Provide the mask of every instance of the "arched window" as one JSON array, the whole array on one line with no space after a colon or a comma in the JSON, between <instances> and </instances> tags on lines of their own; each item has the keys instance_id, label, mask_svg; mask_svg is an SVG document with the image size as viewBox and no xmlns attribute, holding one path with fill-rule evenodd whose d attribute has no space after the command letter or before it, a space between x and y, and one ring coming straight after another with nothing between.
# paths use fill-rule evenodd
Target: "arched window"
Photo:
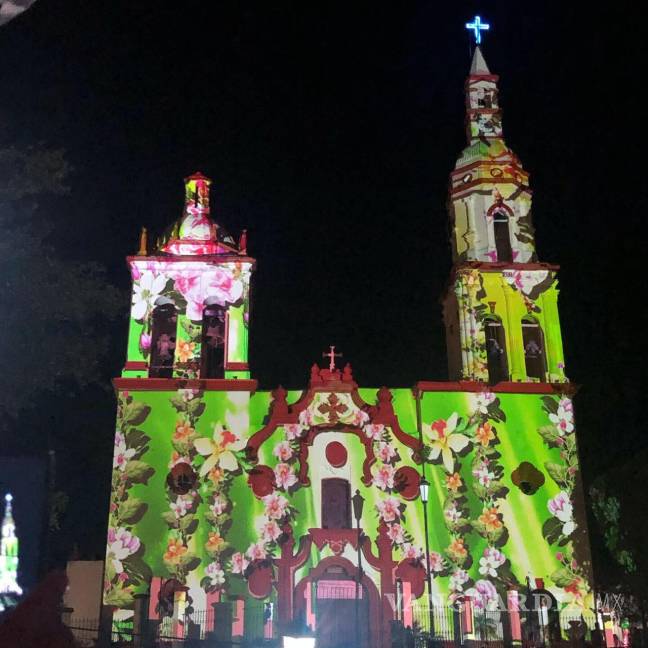
<instances>
[{"instance_id":1,"label":"arched window","mask_svg":"<svg viewBox=\"0 0 648 648\"><path fill-rule=\"evenodd\" d=\"M173 374L173 369L176 340L177 311L175 305L168 300L155 306L152 313L151 355L149 369L149 377L171 378Z\"/></svg>"},{"instance_id":2,"label":"arched window","mask_svg":"<svg viewBox=\"0 0 648 648\"><path fill-rule=\"evenodd\" d=\"M224 342L225 338L226 308L217 304L207 304L203 312L201 344L201 367L200 374L201 378L224 378L225 349Z\"/></svg>"},{"instance_id":3,"label":"arched window","mask_svg":"<svg viewBox=\"0 0 648 648\"><path fill-rule=\"evenodd\" d=\"M322 479L321 486L321 502L322 528L351 528L351 510L350 485L347 480L338 478Z\"/></svg>"},{"instance_id":4,"label":"arched window","mask_svg":"<svg viewBox=\"0 0 648 648\"><path fill-rule=\"evenodd\" d=\"M536 378L543 382L546 380L546 360L544 339L544 335L539 323L535 318L528 316L522 319L522 329L526 371L527 378Z\"/></svg>"},{"instance_id":5,"label":"arched window","mask_svg":"<svg viewBox=\"0 0 648 648\"><path fill-rule=\"evenodd\" d=\"M495 211L493 215L493 220L494 236L497 255L497 261L512 262L512 251L510 238L509 215L505 209L501 208Z\"/></svg>"},{"instance_id":6,"label":"arched window","mask_svg":"<svg viewBox=\"0 0 648 648\"><path fill-rule=\"evenodd\" d=\"M489 316L484 322L487 361L489 377L489 381L492 385L502 381L509 381L509 376L506 349L506 338L504 328L500 319L494 316Z\"/></svg>"}]
</instances>

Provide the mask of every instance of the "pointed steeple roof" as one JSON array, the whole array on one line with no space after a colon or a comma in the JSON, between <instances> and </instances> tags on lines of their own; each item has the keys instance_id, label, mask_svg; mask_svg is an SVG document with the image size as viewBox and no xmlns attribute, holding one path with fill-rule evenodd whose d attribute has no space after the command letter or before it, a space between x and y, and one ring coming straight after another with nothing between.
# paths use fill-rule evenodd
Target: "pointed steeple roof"
<instances>
[{"instance_id":1,"label":"pointed steeple roof","mask_svg":"<svg viewBox=\"0 0 648 648\"><path fill-rule=\"evenodd\" d=\"M491 74L479 46L478 45L475 49L472 60L470 71L471 76L487 75Z\"/></svg>"}]
</instances>

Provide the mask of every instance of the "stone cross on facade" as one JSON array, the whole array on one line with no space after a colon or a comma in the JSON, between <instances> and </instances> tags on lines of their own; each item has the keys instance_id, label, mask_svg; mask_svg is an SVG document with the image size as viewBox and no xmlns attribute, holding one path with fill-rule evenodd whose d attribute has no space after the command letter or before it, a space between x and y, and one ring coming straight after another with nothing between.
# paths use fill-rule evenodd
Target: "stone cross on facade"
<instances>
[{"instance_id":1,"label":"stone cross on facade","mask_svg":"<svg viewBox=\"0 0 648 648\"><path fill-rule=\"evenodd\" d=\"M329 353L323 353L322 356L329 358L329 369L332 373L336 369L335 362L335 357L342 357L342 353L335 353L335 345L331 345Z\"/></svg>"}]
</instances>

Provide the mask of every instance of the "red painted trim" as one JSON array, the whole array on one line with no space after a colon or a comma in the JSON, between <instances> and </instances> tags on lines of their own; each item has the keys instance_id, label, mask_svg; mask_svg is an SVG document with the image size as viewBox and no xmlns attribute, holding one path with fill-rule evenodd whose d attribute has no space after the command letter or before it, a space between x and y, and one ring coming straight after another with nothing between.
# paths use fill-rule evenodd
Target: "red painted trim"
<instances>
[{"instance_id":1,"label":"red painted trim","mask_svg":"<svg viewBox=\"0 0 648 648\"><path fill-rule=\"evenodd\" d=\"M371 466L377 461L373 449L373 440L367 437L360 428L351 426L337 424L337 425L326 424L318 426L311 426L305 436L300 439L299 446L299 470L298 475L300 483L304 486L310 486L310 480L308 476L309 463L308 463L309 449L313 444L315 438L320 432L339 431L354 434L359 438L365 449L365 458L363 464L363 474L362 481L365 486L370 486L372 482Z\"/></svg>"},{"instance_id":2,"label":"red painted trim","mask_svg":"<svg viewBox=\"0 0 648 648\"><path fill-rule=\"evenodd\" d=\"M274 399L270 407L270 418L267 424L249 438L246 448L250 460L255 463L258 459L258 449L272 435L276 428L287 423L298 423L300 413L307 408L313 400L315 393L323 391L329 392L350 393L355 405L368 414L370 423L380 423L390 427L396 438L413 451L414 462L420 463L419 451L420 443L418 439L402 430L392 405L392 396L390 391L383 387L377 392L377 405L370 405L363 400L358 393L356 384L336 381L316 385L305 391L299 400L290 406L286 401L286 391L280 387L272 392ZM300 441L300 483L308 485L307 470L308 449L312 444L315 436L319 431L335 429L356 434L365 446L367 454L363 467L363 480L367 485L371 482L370 467L375 461L373 446L359 428L333 422L310 427L308 433Z\"/></svg>"},{"instance_id":3,"label":"red painted trim","mask_svg":"<svg viewBox=\"0 0 648 648\"><path fill-rule=\"evenodd\" d=\"M165 244L165 249L168 249L177 244L184 244L201 246L210 246L212 249L212 255L219 256L222 254L236 254L238 250L234 247L221 241L215 241L211 239L182 239L174 238L168 240ZM225 250L221 253L217 251L214 252L214 247L217 250ZM175 256L173 252L168 252L171 254ZM185 255L189 257L194 255Z\"/></svg>"},{"instance_id":4,"label":"red painted trim","mask_svg":"<svg viewBox=\"0 0 648 648\"><path fill-rule=\"evenodd\" d=\"M125 371L148 371L148 362L144 361L126 361L124 368Z\"/></svg>"},{"instance_id":5,"label":"red painted trim","mask_svg":"<svg viewBox=\"0 0 648 648\"><path fill-rule=\"evenodd\" d=\"M294 553L295 540L290 525L286 525L283 530L287 537L286 541L281 544L281 557L273 561L277 568L277 580L276 585L278 597L278 618L281 631L287 630L294 615L293 603L295 591L294 576L297 570L304 565L310 557L312 542L311 536L307 535L300 538L298 550Z\"/></svg>"},{"instance_id":6,"label":"red painted trim","mask_svg":"<svg viewBox=\"0 0 648 648\"><path fill-rule=\"evenodd\" d=\"M226 369L228 364L229 346L229 308L227 308L225 314L225 319L224 342L224 368Z\"/></svg>"},{"instance_id":7,"label":"red painted trim","mask_svg":"<svg viewBox=\"0 0 648 648\"><path fill-rule=\"evenodd\" d=\"M504 202L505 199L502 200L493 204L487 211L487 216L490 216L497 211L503 209L507 212L509 218L514 218L515 216L513 210L507 205Z\"/></svg>"},{"instance_id":8,"label":"red painted trim","mask_svg":"<svg viewBox=\"0 0 648 648\"><path fill-rule=\"evenodd\" d=\"M232 254L216 255L170 255L164 255L142 256L132 255L125 257L128 263L135 261L142 261L177 262L188 262L205 263L215 265L229 262L240 263L246 262L256 266L256 259L245 255Z\"/></svg>"},{"instance_id":9,"label":"red painted trim","mask_svg":"<svg viewBox=\"0 0 648 648\"><path fill-rule=\"evenodd\" d=\"M115 390L152 391L175 391L179 389L195 389L203 391L233 391L256 392L258 385L258 381L249 379L244 380L234 379L196 379L192 380L172 378L114 378L113 383Z\"/></svg>"},{"instance_id":10,"label":"red painted trim","mask_svg":"<svg viewBox=\"0 0 648 648\"><path fill-rule=\"evenodd\" d=\"M336 555L340 555L344 550L345 544L350 544L355 551L358 547L358 539L359 535L357 529L349 528L328 529L320 528L310 528L308 531L316 546L321 552L328 543ZM341 547L339 551L334 550L332 544Z\"/></svg>"},{"instance_id":11,"label":"red painted trim","mask_svg":"<svg viewBox=\"0 0 648 648\"><path fill-rule=\"evenodd\" d=\"M479 160L454 169L450 172L451 177L458 177L475 168L493 166L507 166L524 175L529 177L529 173L522 168L520 161L509 151L505 151L500 158L492 158L488 160Z\"/></svg>"},{"instance_id":12,"label":"red painted trim","mask_svg":"<svg viewBox=\"0 0 648 648\"><path fill-rule=\"evenodd\" d=\"M247 362L226 362L225 369L229 371L249 371L249 366Z\"/></svg>"},{"instance_id":13,"label":"red painted trim","mask_svg":"<svg viewBox=\"0 0 648 648\"><path fill-rule=\"evenodd\" d=\"M499 81L499 76L492 74L482 74L478 75L469 75L465 83L465 87L469 87L472 84L483 80L492 81L496 83Z\"/></svg>"},{"instance_id":14,"label":"red painted trim","mask_svg":"<svg viewBox=\"0 0 648 648\"><path fill-rule=\"evenodd\" d=\"M511 184L517 187L522 187L526 191L532 192L527 185L525 185L513 177L501 176L497 178L492 177L490 178L480 178L464 184L453 187L450 190L450 194L454 196L462 191L468 190L483 184L490 184L504 185Z\"/></svg>"},{"instance_id":15,"label":"red painted trim","mask_svg":"<svg viewBox=\"0 0 648 648\"><path fill-rule=\"evenodd\" d=\"M492 115L503 112L500 108L472 108L468 107L466 112L469 119L474 115L483 114L487 114Z\"/></svg>"},{"instance_id":16,"label":"red painted trim","mask_svg":"<svg viewBox=\"0 0 648 648\"><path fill-rule=\"evenodd\" d=\"M476 381L418 381L414 389L421 393L430 392L478 392L487 390L496 393L541 394L568 394L573 393L577 390L577 386L570 383L542 383L520 382L501 382L494 385Z\"/></svg>"},{"instance_id":17,"label":"red painted trim","mask_svg":"<svg viewBox=\"0 0 648 648\"><path fill-rule=\"evenodd\" d=\"M453 268L452 277L457 272L466 269L477 269L486 272L500 272L505 269L518 270L548 270L556 272L560 270L560 265L540 262L535 263L531 262L522 263L512 262L492 262L470 261L458 264Z\"/></svg>"}]
</instances>

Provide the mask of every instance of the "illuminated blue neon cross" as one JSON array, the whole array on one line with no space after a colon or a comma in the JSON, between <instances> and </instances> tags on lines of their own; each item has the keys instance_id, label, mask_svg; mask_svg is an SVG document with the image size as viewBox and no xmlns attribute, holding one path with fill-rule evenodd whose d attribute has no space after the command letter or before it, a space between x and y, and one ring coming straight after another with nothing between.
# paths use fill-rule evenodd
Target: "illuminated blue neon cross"
<instances>
[{"instance_id":1,"label":"illuminated blue neon cross","mask_svg":"<svg viewBox=\"0 0 648 648\"><path fill-rule=\"evenodd\" d=\"M473 30L476 43L478 46L481 42L481 30L490 30L490 25L486 23L482 23L479 15L476 15L472 23L466 23L465 25L466 29Z\"/></svg>"}]
</instances>

